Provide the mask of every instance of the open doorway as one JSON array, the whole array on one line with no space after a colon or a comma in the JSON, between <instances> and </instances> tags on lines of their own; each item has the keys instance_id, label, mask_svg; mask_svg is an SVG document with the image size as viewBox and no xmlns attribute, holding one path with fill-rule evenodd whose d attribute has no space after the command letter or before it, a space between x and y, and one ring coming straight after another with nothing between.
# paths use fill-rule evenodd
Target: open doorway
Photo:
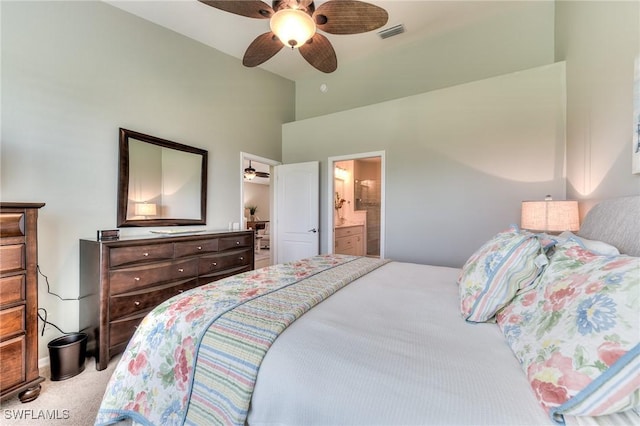
<instances>
[{"instance_id":1,"label":"open doorway","mask_svg":"<svg viewBox=\"0 0 640 426\"><path fill-rule=\"evenodd\" d=\"M328 244L329 252L384 258L384 151L328 158L328 185L330 198L328 217L328 224L332 232L327 233L329 237Z\"/></svg>"},{"instance_id":2,"label":"open doorway","mask_svg":"<svg viewBox=\"0 0 640 426\"><path fill-rule=\"evenodd\" d=\"M254 259L256 269L274 264L273 263L275 248L275 240L272 235L271 219L274 211L273 198L273 166L280 164L279 162L247 153L241 153L241 163L242 179L241 192L242 208L242 228L254 230L256 235Z\"/></svg>"}]
</instances>

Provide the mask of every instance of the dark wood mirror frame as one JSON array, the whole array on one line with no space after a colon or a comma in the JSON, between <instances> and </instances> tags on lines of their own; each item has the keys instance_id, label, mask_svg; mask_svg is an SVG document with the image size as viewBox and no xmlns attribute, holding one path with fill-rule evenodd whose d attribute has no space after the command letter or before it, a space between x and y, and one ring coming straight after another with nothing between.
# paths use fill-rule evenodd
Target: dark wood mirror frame
<instances>
[{"instance_id":1,"label":"dark wood mirror frame","mask_svg":"<svg viewBox=\"0 0 640 426\"><path fill-rule=\"evenodd\" d=\"M204 150L133 131L120 128L119 147L118 203L117 214L118 227L143 227L166 226L199 225L206 225L207 178L208 152ZM200 202L200 218L169 218L163 217L151 219L130 219L127 214L129 195L130 167L129 138L162 147L202 156L201 164L200 199L193 202Z\"/></svg>"}]
</instances>

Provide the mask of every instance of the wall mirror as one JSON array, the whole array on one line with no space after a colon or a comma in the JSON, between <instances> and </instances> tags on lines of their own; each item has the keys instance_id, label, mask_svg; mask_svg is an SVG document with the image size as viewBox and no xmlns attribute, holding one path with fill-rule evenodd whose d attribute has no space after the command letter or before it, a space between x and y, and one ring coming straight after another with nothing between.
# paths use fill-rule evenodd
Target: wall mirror
<instances>
[{"instance_id":1,"label":"wall mirror","mask_svg":"<svg viewBox=\"0 0 640 426\"><path fill-rule=\"evenodd\" d=\"M206 225L207 171L207 151L121 128L119 142L118 219L118 227L140 227L189 225Z\"/></svg>"}]
</instances>

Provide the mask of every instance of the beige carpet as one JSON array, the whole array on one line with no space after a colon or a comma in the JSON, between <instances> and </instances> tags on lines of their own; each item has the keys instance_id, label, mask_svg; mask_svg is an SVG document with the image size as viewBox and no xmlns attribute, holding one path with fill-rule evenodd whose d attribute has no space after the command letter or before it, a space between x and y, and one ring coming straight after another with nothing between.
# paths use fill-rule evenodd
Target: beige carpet
<instances>
[{"instance_id":1,"label":"beige carpet","mask_svg":"<svg viewBox=\"0 0 640 426\"><path fill-rule=\"evenodd\" d=\"M0 424L9 426L20 425L47 425L64 426L69 425L80 426L93 425L108 381L117 363L119 356L110 361L107 369L100 371L96 371L94 358L87 359L85 370L77 376L61 381L51 381L49 367L41 369L40 374L46 379L42 384L41 395L35 400L28 403L22 403L15 397L3 402L0 407Z\"/></svg>"},{"instance_id":2,"label":"beige carpet","mask_svg":"<svg viewBox=\"0 0 640 426\"><path fill-rule=\"evenodd\" d=\"M256 251L254 259L255 263L255 269L257 269L271 265L270 253L270 249L261 249L260 251Z\"/></svg>"}]
</instances>

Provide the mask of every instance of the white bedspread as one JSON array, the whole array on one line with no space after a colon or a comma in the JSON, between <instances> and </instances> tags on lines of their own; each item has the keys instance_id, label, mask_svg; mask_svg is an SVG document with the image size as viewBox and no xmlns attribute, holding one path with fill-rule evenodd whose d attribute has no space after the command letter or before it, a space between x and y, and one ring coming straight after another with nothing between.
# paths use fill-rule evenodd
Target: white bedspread
<instances>
[{"instance_id":1,"label":"white bedspread","mask_svg":"<svg viewBox=\"0 0 640 426\"><path fill-rule=\"evenodd\" d=\"M259 372L248 420L250 425L540 425L553 423L537 402L521 368L495 324L467 324L459 315L457 282L458 269L394 262L376 270L343 289L296 321L276 340L264 360Z\"/></svg>"}]
</instances>

